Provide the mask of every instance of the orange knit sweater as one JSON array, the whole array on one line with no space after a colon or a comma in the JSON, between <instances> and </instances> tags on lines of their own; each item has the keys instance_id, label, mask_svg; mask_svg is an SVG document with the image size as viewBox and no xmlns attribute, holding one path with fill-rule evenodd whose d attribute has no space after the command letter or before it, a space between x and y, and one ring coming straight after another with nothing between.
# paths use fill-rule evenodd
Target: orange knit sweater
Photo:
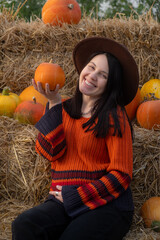
<instances>
[{"instance_id":1,"label":"orange knit sweater","mask_svg":"<svg viewBox=\"0 0 160 240\"><path fill-rule=\"evenodd\" d=\"M57 190L55 185L62 185L62 194L64 202L64 205L68 214L73 217L78 215L84 212L98 207L113 201L114 200L121 210L133 210L132 198L129 190L129 186L132 176L132 142L129 124L126 117L125 128L122 138L110 134L104 138L96 138L91 131L87 132L82 128L82 124L88 120L87 118L74 119L69 116L62 107L61 103L46 112L42 119L35 125L40 132L36 142L36 149L38 153L50 161L51 161L51 171L52 177L51 190ZM122 129L124 124L122 117L120 120Z\"/></svg>"}]
</instances>

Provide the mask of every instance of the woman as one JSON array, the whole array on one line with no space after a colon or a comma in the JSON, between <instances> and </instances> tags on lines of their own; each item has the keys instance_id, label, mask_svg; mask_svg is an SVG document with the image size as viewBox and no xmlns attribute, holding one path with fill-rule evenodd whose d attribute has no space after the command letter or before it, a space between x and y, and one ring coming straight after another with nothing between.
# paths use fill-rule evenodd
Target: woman
<instances>
[{"instance_id":1,"label":"woman","mask_svg":"<svg viewBox=\"0 0 160 240\"><path fill-rule=\"evenodd\" d=\"M132 177L132 129L124 108L134 97L137 91L139 80L137 66L132 56L124 46L110 39L99 37L83 39L75 48L73 52L73 58L76 69L80 75L75 94L72 98L67 100L62 103L58 85L54 91L50 91L48 83L44 91L39 81L36 85L33 79L34 88L48 98L45 114L36 125L39 132L36 144L36 149L39 154L51 162L51 167L52 181L48 199L42 204L26 211L16 218L12 225L13 237L14 240L36 240L46 239L73 240L90 240L95 239L118 240L123 238L129 230L132 220L134 207L130 188L130 184Z\"/></svg>"}]
</instances>

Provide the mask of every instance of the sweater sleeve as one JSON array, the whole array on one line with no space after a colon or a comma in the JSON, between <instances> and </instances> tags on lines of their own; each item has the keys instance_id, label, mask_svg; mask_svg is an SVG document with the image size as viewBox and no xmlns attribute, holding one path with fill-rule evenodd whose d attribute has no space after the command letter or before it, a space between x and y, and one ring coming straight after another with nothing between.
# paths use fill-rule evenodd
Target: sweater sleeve
<instances>
[{"instance_id":1,"label":"sweater sleeve","mask_svg":"<svg viewBox=\"0 0 160 240\"><path fill-rule=\"evenodd\" d=\"M106 170L107 173L101 178L92 182L78 187L72 186L62 186L62 194L65 208L68 214L72 217L74 217L86 211L94 209L98 207L106 204L116 199L125 191L126 191L130 184L132 176L132 164L133 159L132 154L132 141L130 129L128 125L127 125L123 134L122 138L115 136L110 136L106 138L106 143L109 155L110 161L109 167Z\"/></svg>"},{"instance_id":2,"label":"sweater sleeve","mask_svg":"<svg viewBox=\"0 0 160 240\"><path fill-rule=\"evenodd\" d=\"M39 131L39 133L36 141L36 145L35 147L38 154L39 154L50 161L54 161L61 157L64 153L66 149L66 144L63 126L62 121L62 104L58 104L49 110L47 104L45 113L43 116L35 126Z\"/></svg>"}]
</instances>

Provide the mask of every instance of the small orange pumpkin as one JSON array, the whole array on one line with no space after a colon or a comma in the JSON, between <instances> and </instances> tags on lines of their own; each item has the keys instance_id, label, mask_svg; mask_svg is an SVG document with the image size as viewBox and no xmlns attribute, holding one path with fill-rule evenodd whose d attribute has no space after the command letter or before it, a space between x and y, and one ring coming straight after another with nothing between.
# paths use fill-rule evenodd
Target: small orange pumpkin
<instances>
[{"instance_id":1,"label":"small orange pumpkin","mask_svg":"<svg viewBox=\"0 0 160 240\"><path fill-rule=\"evenodd\" d=\"M141 127L148 129L160 129L160 100L153 100L155 101L149 100L151 101L147 101L140 104L137 110L137 115L136 113L137 121Z\"/></svg>"},{"instance_id":2,"label":"small orange pumpkin","mask_svg":"<svg viewBox=\"0 0 160 240\"><path fill-rule=\"evenodd\" d=\"M136 113L137 109L140 104L142 99L141 98L141 93L139 88L138 88L136 96L134 98L129 104L125 106L126 111L130 120L132 120L136 117Z\"/></svg>"},{"instance_id":3,"label":"small orange pumpkin","mask_svg":"<svg viewBox=\"0 0 160 240\"><path fill-rule=\"evenodd\" d=\"M44 5L42 9L42 21L46 24L48 23L53 26L57 25L62 26L62 23L74 24L78 24L81 18L81 10L79 5L76 0L48 0Z\"/></svg>"},{"instance_id":4,"label":"small orange pumpkin","mask_svg":"<svg viewBox=\"0 0 160 240\"><path fill-rule=\"evenodd\" d=\"M35 97L34 99L33 97L33 101L24 101L19 104L15 110L14 114L14 118L20 122L20 123L29 124L35 125L40 119L42 117L44 113L44 109L45 109L43 105L39 103L36 103Z\"/></svg>"},{"instance_id":5,"label":"small orange pumpkin","mask_svg":"<svg viewBox=\"0 0 160 240\"><path fill-rule=\"evenodd\" d=\"M141 215L143 219L146 226L147 227L151 227L156 231L160 231L160 197L154 196L156 197L152 197L145 201L141 208Z\"/></svg>"},{"instance_id":6,"label":"small orange pumpkin","mask_svg":"<svg viewBox=\"0 0 160 240\"><path fill-rule=\"evenodd\" d=\"M56 85L59 84L59 88L62 88L64 86L65 80L65 75L63 70L58 64L50 63L41 63L36 69L34 77L35 82L37 83L38 81L41 82L43 89L45 89L45 84L48 83L50 88L50 90L55 90Z\"/></svg>"},{"instance_id":7,"label":"small orange pumpkin","mask_svg":"<svg viewBox=\"0 0 160 240\"><path fill-rule=\"evenodd\" d=\"M35 90L33 86L31 86L33 85L29 86L22 91L19 96L22 102L23 101L32 101L34 96L36 98L36 102L39 103L40 103L45 106L46 106L47 101L48 101L46 97L45 97L36 90Z\"/></svg>"}]
</instances>

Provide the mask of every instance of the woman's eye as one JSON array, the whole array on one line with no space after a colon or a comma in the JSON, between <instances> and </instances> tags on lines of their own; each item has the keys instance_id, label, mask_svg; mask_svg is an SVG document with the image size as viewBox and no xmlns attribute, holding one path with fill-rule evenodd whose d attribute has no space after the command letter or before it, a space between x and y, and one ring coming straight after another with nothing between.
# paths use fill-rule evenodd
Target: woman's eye
<instances>
[{"instance_id":1,"label":"woman's eye","mask_svg":"<svg viewBox=\"0 0 160 240\"><path fill-rule=\"evenodd\" d=\"M94 66L90 65L88 65L89 69L94 70Z\"/></svg>"},{"instance_id":2,"label":"woman's eye","mask_svg":"<svg viewBox=\"0 0 160 240\"><path fill-rule=\"evenodd\" d=\"M107 76L105 75L103 75L104 79L107 79Z\"/></svg>"},{"instance_id":3,"label":"woman's eye","mask_svg":"<svg viewBox=\"0 0 160 240\"><path fill-rule=\"evenodd\" d=\"M102 78L107 79L107 76L104 74L100 73L100 75Z\"/></svg>"}]
</instances>

